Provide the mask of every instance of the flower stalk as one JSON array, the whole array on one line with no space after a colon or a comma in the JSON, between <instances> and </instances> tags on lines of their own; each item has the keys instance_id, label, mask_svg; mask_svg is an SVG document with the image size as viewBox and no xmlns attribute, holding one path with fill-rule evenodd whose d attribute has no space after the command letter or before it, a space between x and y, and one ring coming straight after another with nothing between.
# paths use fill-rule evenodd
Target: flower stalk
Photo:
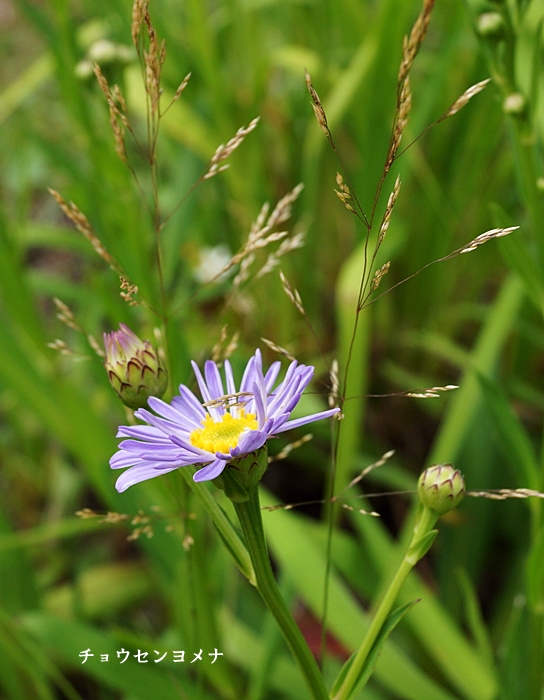
<instances>
[{"instance_id":1,"label":"flower stalk","mask_svg":"<svg viewBox=\"0 0 544 700\"><path fill-rule=\"evenodd\" d=\"M340 687L331 700L348 700L357 688L367 661L374 645L391 612L400 590L413 567L428 551L438 533L434 526L440 516L455 507L465 494L464 481L460 473L450 465L436 465L424 471L419 479L418 490L420 501L412 538L401 563L377 608L366 635Z\"/></svg>"},{"instance_id":2,"label":"flower stalk","mask_svg":"<svg viewBox=\"0 0 544 700\"><path fill-rule=\"evenodd\" d=\"M318 666L298 626L292 616L281 594L272 570L264 535L257 483L247 488L247 500L238 499L233 502L242 530L247 548L254 567L257 589L266 605L276 620L291 651L306 681L314 700L328 700L328 695ZM228 480L230 477L228 468L221 477ZM266 460L266 449L261 452Z\"/></svg>"}]
</instances>

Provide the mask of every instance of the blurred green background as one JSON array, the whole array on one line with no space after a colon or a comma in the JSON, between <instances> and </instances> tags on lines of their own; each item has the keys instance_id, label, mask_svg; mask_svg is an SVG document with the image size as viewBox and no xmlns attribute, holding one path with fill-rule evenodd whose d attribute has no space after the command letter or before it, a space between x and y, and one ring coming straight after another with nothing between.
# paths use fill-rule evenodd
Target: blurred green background
<instances>
[{"instance_id":1,"label":"blurred green background","mask_svg":"<svg viewBox=\"0 0 544 700\"><path fill-rule=\"evenodd\" d=\"M0 213L0 696L7 699L306 698L306 690L272 620L232 562L201 503L176 474L136 486L118 496L108 461L116 448L115 431L128 419L87 339L125 323L150 340L159 319L144 306L129 307L120 297L118 278L65 217L47 191L51 186L86 214L96 234L151 305L160 306L153 226L147 208L153 194L147 162L127 138L129 157L144 191L116 154L106 103L90 68L96 59L110 84L119 83L136 134L145 135L145 98L130 32L132 4L127 0L0 0L0 110L2 175ZM378 221L397 173L403 185L377 265L392 261L380 292L494 227L520 225L516 233L425 271L362 311L355 346L338 457L337 492L386 450L396 449L394 458L363 481L365 494L413 490L420 470L434 462L452 462L464 472L469 489L542 488L544 229L542 2L440 0L412 74L413 110L402 144L408 145L470 86L491 75L493 82L461 111L424 134L394 165L380 198ZM207 359L224 325L241 336L232 362L238 373L256 347L262 347L268 363L278 358L260 339L265 336L317 370L305 407L322 411L329 384L327 368L335 357L343 369L353 328L366 231L333 194L339 163L315 121L304 79L304 68L312 77L354 190L368 213L388 148L402 44L420 9L420 2L388 0L154 0L149 7L159 38L167 41L162 83L166 100L190 71L190 84L162 121L157 154L161 211L170 212L200 176L217 147L259 114L261 122L231 157L229 170L198 186L175 212L161 234L168 324L162 340L168 348L172 385L193 383L189 361ZM542 698L544 583L544 532L540 501L469 499L442 523L434 549L405 587L403 602L422 597L390 640L361 699ZM330 557L328 622L331 633L324 673L329 680L361 641L370 607L397 563L413 523L409 496L395 494L349 503L381 512L381 520L354 513L338 516L330 555L322 505L263 514L281 585L314 649L318 647L326 561ZM276 270L245 285L237 304L227 304L232 278L202 286L198 267L212 247L233 255L242 245L264 201L274 204L301 181L306 186L293 208L290 231L306 231L306 245L281 259L281 268L303 299L308 324L285 296ZM270 467L262 499L268 504L323 499L331 475L330 426L315 424L314 440ZM363 397L458 383L460 390L434 400ZM224 653L216 663L174 664L172 650L214 652ZM128 515L118 524L74 517L83 508ZM72 309L79 332L57 319L56 296ZM119 649L148 651L149 664L115 658ZM275 453L305 430L272 446ZM58 339L66 344L64 353L47 346ZM211 487L210 494L228 511L228 506ZM85 648L96 656L81 664Z\"/></svg>"}]
</instances>

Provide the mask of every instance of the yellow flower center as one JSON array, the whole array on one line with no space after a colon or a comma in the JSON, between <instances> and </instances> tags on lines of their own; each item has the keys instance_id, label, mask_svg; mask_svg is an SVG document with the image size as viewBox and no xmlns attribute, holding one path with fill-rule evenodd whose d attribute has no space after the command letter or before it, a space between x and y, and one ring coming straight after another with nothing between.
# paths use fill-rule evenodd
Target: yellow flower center
<instances>
[{"instance_id":1,"label":"yellow flower center","mask_svg":"<svg viewBox=\"0 0 544 700\"><path fill-rule=\"evenodd\" d=\"M244 429L256 430L258 426L255 414L250 413L246 414L242 409L238 417L233 417L230 413L226 412L220 421L215 422L209 414L202 421L203 428L192 431L190 435L190 442L194 446L212 453L220 452L228 454L230 449L238 445L239 438Z\"/></svg>"}]
</instances>

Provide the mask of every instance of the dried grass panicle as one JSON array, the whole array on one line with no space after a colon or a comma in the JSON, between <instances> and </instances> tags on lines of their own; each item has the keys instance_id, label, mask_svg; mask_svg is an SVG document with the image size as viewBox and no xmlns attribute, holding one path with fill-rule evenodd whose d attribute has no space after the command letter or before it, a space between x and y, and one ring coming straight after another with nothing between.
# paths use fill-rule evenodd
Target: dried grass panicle
<instances>
[{"instance_id":1,"label":"dried grass panicle","mask_svg":"<svg viewBox=\"0 0 544 700\"><path fill-rule=\"evenodd\" d=\"M135 285L130 283L127 279L120 275L120 286L121 290L120 295L123 300L131 306L136 306L142 303L132 298L138 294L138 287Z\"/></svg>"},{"instance_id":2,"label":"dried grass panicle","mask_svg":"<svg viewBox=\"0 0 544 700\"><path fill-rule=\"evenodd\" d=\"M393 190L390 194L380 227L377 244L378 248L383 241L387 232L390 222L393 209L397 200L401 185L400 176L397 176Z\"/></svg>"},{"instance_id":3,"label":"dried grass panicle","mask_svg":"<svg viewBox=\"0 0 544 700\"><path fill-rule=\"evenodd\" d=\"M394 124L393 133L390 147L386 161L385 172L388 172L397 154L405 128L407 124L412 105L412 95L410 85L409 76L407 75L404 80L402 86Z\"/></svg>"},{"instance_id":4,"label":"dried grass panicle","mask_svg":"<svg viewBox=\"0 0 544 700\"><path fill-rule=\"evenodd\" d=\"M53 300L58 311L57 318L68 327L84 335L91 349L101 358L105 356L105 354L97 340L90 334L86 333L77 322L71 309L63 302L54 296ZM74 355L74 351L71 350L64 341L57 339L53 342L47 344L47 346L60 352L61 355Z\"/></svg>"},{"instance_id":5,"label":"dried grass panicle","mask_svg":"<svg viewBox=\"0 0 544 700\"><path fill-rule=\"evenodd\" d=\"M446 112L438 121L437 123L459 112L475 95L479 93L488 85L491 79L489 78L475 84L467 89L451 106Z\"/></svg>"},{"instance_id":6,"label":"dried grass panicle","mask_svg":"<svg viewBox=\"0 0 544 700\"><path fill-rule=\"evenodd\" d=\"M260 117L256 117L251 121L247 127L241 127L231 139L225 144L221 144L216 150L210 161L209 167L204 175L204 179L208 179L227 168L228 164L221 165L241 144L246 136L255 129L259 121Z\"/></svg>"},{"instance_id":7,"label":"dried grass panicle","mask_svg":"<svg viewBox=\"0 0 544 700\"><path fill-rule=\"evenodd\" d=\"M397 154L412 106L412 96L409 77L411 68L426 34L435 0L424 0L424 5L408 37L404 37L402 58L399 70L397 85L397 105L391 142L385 166L385 173L388 172Z\"/></svg>"},{"instance_id":8,"label":"dried grass panicle","mask_svg":"<svg viewBox=\"0 0 544 700\"><path fill-rule=\"evenodd\" d=\"M350 189L343 179L342 175L338 171L336 177L336 182L339 188L338 190L334 190L337 196L344 205L346 209L352 213L357 215L356 211L352 205L349 202L352 198Z\"/></svg>"},{"instance_id":9,"label":"dried grass panicle","mask_svg":"<svg viewBox=\"0 0 544 700\"><path fill-rule=\"evenodd\" d=\"M130 523L134 528L132 534L127 537L127 541L137 540L142 534L149 538L153 537L154 533L150 518L143 510L139 510L137 514L132 518Z\"/></svg>"},{"instance_id":10,"label":"dried grass panicle","mask_svg":"<svg viewBox=\"0 0 544 700\"><path fill-rule=\"evenodd\" d=\"M87 340L90 346L96 354L98 356L101 358L105 358L105 353L102 347L96 339L92 334L86 334Z\"/></svg>"},{"instance_id":11,"label":"dried grass panicle","mask_svg":"<svg viewBox=\"0 0 544 700\"><path fill-rule=\"evenodd\" d=\"M100 522L105 523L110 523L114 524L128 520L129 515L115 512L107 512L106 515L95 511L89 508L84 508L75 512L75 515L83 519L100 518Z\"/></svg>"},{"instance_id":12,"label":"dried grass panicle","mask_svg":"<svg viewBox=\"0 0 544 700\"><path fill-rule=\"evenodd\" d=\"M135 0L133 4L131 32L133 42L140 58L143 56L144 85L149 101L150 115L155 128L160 114L160 101L161 91L160 84L161 70L166 57L166 46L164 40L159 43L156 31L153 25L149 11L149 0ZM144 40L142 36L142 30L144 26L147 38L147 49L143 49Z\"/></svg>"},{"instance_id":13,"label":"dried grass panicle","mask_svg":"<svg viewBox=\"0 0 544 700\"><path fill-rule=\"evenodd\" d=\"M150 524L143 527L139 527L134 529L132 533L126 537L127 541L135 541L139 539L143 534L149 539L154 536L154 532L153 528L151 524Z\"/></svg>"},{"instance_id":14,"label":"dried grass panicle","mask_svg":"<svg viewBox=\"0 0 544 700\"><path fill-rule=\"evenodd\" d=\"M306 313L302 303L302 300L298 291L296 288L292 288L284 274L280 269L279 274L281 281L283 290L299 312L302 316L306 316Z\"/></svg>"},{"instance_id":15,"label":"dried grass panicle","mask_svg":"<svg viewBox=\"0 0 544 700\"><path fill-rule=\"evenodd\" d=\"M387 274L390 268L390 261L388 261L377 270L375 272L370 284L370 288L371 292L375 291L379 286L383 277Z\"/></svg>"},{"instance_id":16,"label":"dried grass panicle","mask_svg":"<svg viewBox=\"0 0 544 700\"><path fill-rule=\"evenodd\" d=\"M228 326L226 323L221 330L219 339L212 349L211 354L211 360L217 364L221 364L232 355L238 346L239 331L234 333L229 343L225 346L224 346L227 339L228 330Z\"/></svg>"},{"instance_id":17,"label":"dried grass panicle","mask_svg":"<svg viewBox=\"0 0 544 700\"><path fill-rule=\"evenodd\" d=\"M63 212L91 244L98 255L115 271L119 274L122 274L119 265L106 249L91 227L90 223L86 217L73 202L66 202L60 194L53 189L49 188L49 192L57 202Z\"/></svg>"},{"instance_id":18,"label":"dried grass panicle","mask_svg":"<svg viewBox=\"0 0 544 700\"><path fill-rule=\"evenodd\" d=\"M110 124L114 138L116 151L120 159L126 163L127 159L126 149L124 139L126 128L130 129L129 123L126 114L127 109L125 100L121 93L119 86L115 84L111 90L108 83L102 72L97 62L93 63L93 69L99 85L106 98L108 106L110 118Z\"/></svg>"},{"instance_id":19,"label":"dried grass panicle","mask_svg":"<svg viewBox=\"0 0 544 700\"><path fill-rule=\"evenodd\" d=\"M502 228L496 228L483 233L478 236L466 246L459 250L460 255L471 251L491 240L508 235L519 228L519 226L512 226L514 227Z\"/></svg>"},{"instance_id":20,"label":"dried grass panicle","mask_svg":"<svg viewBox=\"0 0 544 700\"><path fill-rule=\"evenodd\" d=\"M298 183L293 190L279 200L274 209L267 222L267 227L271 228L280 224L289 219L292 213L292 205L304 188L304 183Z\"/></svg>"},{"instance_id":21,"label":"dried grass panicle","mask_svg":"<svg viewBox=\"0 0 544 700\"><path fill-rule=\"evenodd\" d=\"M340 401L339 380L339 366L338 361L336 358L332 360L329 376L330 376L331 389L328 398L328 404L331 409L339 405Z\"/></svg>"},{"instance_id":22,"label":"dried grass panicle","mask_svg":"<svg viewBox=\"0 0 544 700\"><path fill-rule=\"evenodd\" d=\"M160 114L160 100L161 92L160 83L161 71L166 55L165 41L164 40L159 44L155 30L151 24L148 24L149 50L144 52L145 78L145 88L150 101L150 111L153 118L157 118Z\"/></svg>"},{"instance_id":23,"label":"dried grass panicle","mask_svg":"<svg viewBox=\"0 0 544 700\"><path fill-rule=\"evenodd\" d=\"M101 516L99 515L101 514L89 508L84 508L75 512L75 515L82 519L89 519L97 517Z\"/></svg>"},{"instance_id":24,"label":"dried grass panicle","mask_svg":"<svg viewBox=\"0 0 544 700\"><path fill-rule=\"evenodd\" d=\"M263 337L260 339L272 350L290 361L296 361L296 358L286 349L274 343L274 342Z\"/></svg>"},{"instance_id":25,"label":"dried grass panicle","mask_svg":"<svg viewBox=\"0 0 544 700\"><path fill-rule=\"evenodd\" d=\"M403 54L398 76L399 96L403 85L404 81L411 69L416 56L426 35L435 1L436 0L424 0L424 4L422 9L412 28L410 35L404 38L403 47Z\"/></svg>"},{"instance_id":26,"label":"dried grass panicle","mask_svg":"<svg viewBox=\"0 0 544 700\"><path fill-rule=\"evenodd\" d=\"M55 339L54 341L47 343L47 347L54 350L58 351L61 355L65 356L69 356L74 355L74 351L69 348L65 341L59 339Z\"/></svg>"},{"instance_id":27,"label":"dried grass panicle","mask_svg":"<svg viewBox=\"0 0 544 700\"><path fill-rule=\"evenodd\" d=\"M292 443L287 444L277 455L271 456L268 457L268 464L286 459L293 450L300 447L308 442L313 439L313 434L306 434L300 439Z\"/></svg>"},{"instance_id":28,"label":"dried grass panicle","mask_svg":"<svg viewBox=\"0 0 544 700\"><path fill-rule=\"evenodd\" d=\"M134 0L132 11L132 17L131 32L132 40L137 50L139 50L140 44L140 35L141 29L145 16L149 15L148 8L148 0Z\"/></svg>"},{"instance_id":29,"label":"dried grass panicle","mask_svg":"<svg viewBox=\"0 0 544 700\"><path fill-rule=\"evenodd\" d=\"M66 304L56 297L52 298L58 312L56 317L68 327L79 332L82 332L82 330L78 323L76 322L75 317L72 311Z\"/></svg>"},{"instance_id":30,"label":"dried grass panicle","mask_svg":"<svg viewBox=\"0 0 544 700\"><path fill-rule=\"evenodd\" d=\"M244 255L242 250L242 253L236 256L234 256L226 269L230 269L230 267L240 262L240 269L233 281L233 287L237 289L246 281L250 278L250 268L255 260L255 256L252 252Z\"/></svg>"},{"instance_id":31,"label":"dried grass panicle","mask_svg":"<svg viewBox=\"0 0 544 700\"><path fill-rule=\"evenodd\" d=\"M182 81L176 90L173 100L174 101L176 101L180 97L182 93L185 89L191 77L191 72L189 72Z\"/></svg>"},{"instance_id":32,"label":"dried grass panicle","mask_svg":"<svg viewBox=\"0 0 544 700\"><path fill-rule=\"evenodd\" d=\"M128 520L129 516L126 514L114 512L107 512L106 516L103 516L100 522L116 524Z\"/></svg>"},{"instance_id":33,"label":"dried grass panicle","mask_svg":"<svg viewBox=\"0 0 544 700\"><path fill-rule=\"evenodd\" d=\"M296 234L288 237L283 240L277 250L269 254L268 258L263 266L256 275L256 279L259 279L270 272L277 267L282 257L288 253L305 245L306 231L301 231Z\"/></svg>"},{"instance_id":34,"label":"dried grass panicle","mask_svg":"<svg viewBox=\"0 0 544 700\"><path fill-rule=\"evenodd\" d=\"M250 276L249 270L255 259L256 251L285 238L289 235L287 231L272 232L274 228L290 218L293 203L299 195L303 188L303 184L299 184L279 201L270 215L269 206L266 202L261 209L256 220L252 225L246 242L238 253L234 255L222 271L224 273L236 264L240 264L240 269L233 281L234 288L239 288ZM284 246L280 255L302 245L303 234L298 234L290 239L291 243ZM276 265L274 258L272 261L267 260L266 265L271 265L270 270ZM276 253L276 258L280 257L279 249Z\"/></svg>"},{"instance_id":35,"label":"dried grass panicle","mask_svg":"<svg viewBox=\"0 0 544 700\"><path fill-rule=\"evenodd\" d=\"M305 70L305 77L306 83L312 102L312 107L317 120L320 127L326 136L330 139L331 137L331 133L329 128L325 111L318 95L312 84L310 74Z\"/></svg>"}]
</instances>

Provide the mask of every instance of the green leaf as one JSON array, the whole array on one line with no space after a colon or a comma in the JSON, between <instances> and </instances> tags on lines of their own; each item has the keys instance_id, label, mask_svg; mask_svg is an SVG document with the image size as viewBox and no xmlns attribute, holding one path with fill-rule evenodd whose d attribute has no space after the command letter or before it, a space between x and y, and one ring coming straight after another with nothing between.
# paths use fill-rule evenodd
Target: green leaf
<instances>
[{"instance_id":1,"label":"green leaf","mask_svg":"<svg viewBox=\"0 0 544 700\"><path fill-rule=\"evenodd\" d=\"M131 650L131 656L123 665L117 657L117 652L121 647L114 638L90 626L74 621L64 621L44 613L28 613L22 619L23 625L41 645L60 658L63 664L88 676L109 688L142 700L180 700L180 692L192 700L212 700L212 696L190 680L185 669L176 669L175 665L161 666L138 663L132 656L135 650ZM88 649L94 654L83 665L79 653ZM101 662L101 654L107 654L109 661Z\"/></svg>"},{"instance_id":2,"label":"green leaf","mask_svg":"<svg viewBox=\"0 0 544 700\"><path fill-rule=\"evenodd\" d=\"M419 602L419 600L415 600L400 607L393 611L388 617L381 629L375 642L370 651L354 686L353 694L367 683L373 672L381 652L386 641L392 632L409 610ZM350 666L354 657L350 657L335 683L336 692L342 683L337 681L341 676L345 678L348 668L345 666Z\"/></svg>"},{"instance_id":3,"label":"green leaf","mask_svg":"<svg viewBox=\"0 0 544 700\"><path fill-rule=\"evenodd\" d=\"M438 534L438 530L431 530L409 549L406 556L413 561L415 558L415 563L421 559L429 550Z\"/></svg>"},{"instance_id":4,"label":"green leaf","mask_svg":"<svg viewBox=\"0 0 544 700\"><path fill-rule=\"evenodd\" d=\"M289 512L277 510L265 516L264 524L268 542L278 563L284 568L298 593L318 617L322 614L323 593L322 586L326 569L325 554L306 533L305 529L300 526L300 519ZM383 650L376 669L376 678L399 698L410 700L453 700L453 695L420 669L406 653L390 640ZM334 569L329 577L329 598L328 621L331 632L350 650L358 648L368 628L368 617L352 593ZM278 503L261 489L261 499L263 506ZM479 697L489 699L493 696L485 690Z\"/></svg>"},{"instance_id":5,"label":"green leaf","mask_svg":"<svg viewBox=\"0 0 544 700\"><path fill-rule=\"evenodd\" d=\"M537 490L540 488L541 481L540 472L531 442L519 419L514 413L507 398L496 382L478 372L477 376L482 388L483 397L490 414L495 422L499 438L502 442L514 470L523 474L523 486Z\"/></svg>"}]
</instances>

